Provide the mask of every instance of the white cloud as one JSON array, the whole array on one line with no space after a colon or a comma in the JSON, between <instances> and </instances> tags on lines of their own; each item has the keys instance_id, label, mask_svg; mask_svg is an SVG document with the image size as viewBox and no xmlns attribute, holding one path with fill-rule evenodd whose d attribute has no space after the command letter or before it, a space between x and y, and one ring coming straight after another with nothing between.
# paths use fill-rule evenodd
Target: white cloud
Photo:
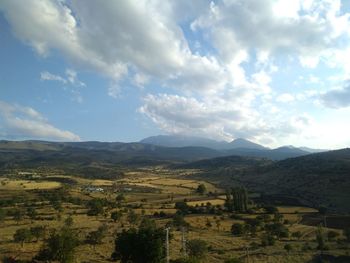
<instances>
[{"instance_id":1,"label":"white cloud","mask_svg":"<svg viewBox=\"0 0 350 263\"><path fill-rule=\"evenodd\" d=\"M40 73L40 79L44 81L56 81L60 82L64 84L70 84L77 87L84 87L87 85L86 84L78 79L76 71L71 69L66 69L65 74L67 76L63 77L59 75L53 74L47 71L44 71Z\"/></svg>"},{"instance_id":2,"label":"white cloud","mask_svg":"<svg viewBox=\"0 0 350 263\"><path fill-rule=\"evenodd\" d=\"M237 99L231 97L232 101L228 101L218 97L205 98L204 100L199 100L192 98L188 98L175 95L160 94L159 96L149 95L144 98L144 105L140 108L140 112L146 115L162 129L170 133L194 134L219 139L229 140L239 137L254 138L265 131L267 127L263 120L259 119L259 115L254 111L247 107L242 106Z\"/></svg>"},{"instance_id":3,"label":"white cloud","mask_svg":"<svg viewBox=\"0 0 350 263\"><path fill-rule=\"evenodd\" d=\"M38 112L30 107L26 107L18 105L17 104L13 105L7 103L3 101L0 101L0 132L3 137L11 139L25 139L29 138L42 139L52 140L67 141L78 141L80 140L79 136L71 132L64 130L59 129L55 127L51 124Z\"/></svg>"},{"instance_id":4,"label":"white cloud","mask_svg":"<svg viewBox=\"0 0 350 263\"><path fill-rule=\"evenodd\" d=\"M334 48L336 41L342 36L348 36L349 20L349 14L340 15L340 1L336 0L332 1L311 1L307 4L303 4L303 1L290 1L282 0L276 1L270 0L266 1L248 0L238 0L234 1L223 1L216 4L212 3L208 12L197 19L192 24L192 30L208 30L214 45L218 50L224 60L235 55L241 49L259 52L265 52L271 55L288 54L299 56L302 66L315 67L322 56L326 56L330 50Z\"/></svg>"},{"instance_id":5,"label":"white cloud","mask_svg":"<svg viewBox=\"0 0 350 263\"><path fill-rule=\"evenodd\" d=\"M321 100L325 106L332 108L337 108L350 107L350 80L349 80L345 82L343 87L331 90L321 95Z\"/></svg>"},{"instance_id":6,"label":"white cloud","mask_svg":"<svg viewBox=\"0 0 350 263\"><path fill-rule=\"evenodd\" d=\"M47 71L44 71L40 73L40 79L44 81L48 80L51 81L58 81L64 84L68 83L66 82L68 81L64 78L58 75L53 74Z\"/></svg>"},{"instance_id":7,"label":"white cloud","mask_svg":"<svg viewBox=\"0 0 350 263\"><path fill-rule=\"evenodd\" d=\"M288 103L293 102L295 100L294 96L288 93L284 93L284 94L279 95L276 99L277 102Z\"/></svg>"},{"instance_id":8,"label":"white cloud","mask_svg":"<svg viewBox=\"0 0 350 263\"><path fill-rule=\"evenodd\" d=\"M78 79L76 71L71 69L66 69L65 73L65 77L63 77L59 75L53 74L47 71L44 71L40 73L40 79L43 81L56 81L60 82L64 84L64 90L67 90L66 85L71 87L72 88L68 90L72 95L72 100L81 103L83 102L83 98L80 91L76 88L86 87L85 83Z\"/></svg>"}]
</instances>

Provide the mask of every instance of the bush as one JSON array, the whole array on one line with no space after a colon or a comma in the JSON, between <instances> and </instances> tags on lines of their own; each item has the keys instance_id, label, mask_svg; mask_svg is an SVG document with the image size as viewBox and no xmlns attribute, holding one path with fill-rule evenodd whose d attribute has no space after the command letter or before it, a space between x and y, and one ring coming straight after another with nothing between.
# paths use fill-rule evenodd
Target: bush
<instances>
[{"instance_id":1,"label":"bush","mask_svg":"<svg viewBox=\"0 0 350 263\"><path fill-rule=\"evenodd\" d=\"M204 257L208 249L207 244L204 240L198 239L192 239L194 240L189 240L186 245L187 245L187 248L189 256L195 258L200 259Z\"/></svg>"},{"instance_id":2,"label":"bush","mask_svg":"<svg viewBox=\"0 0 350 263\"><path fill-rule=\"evenodd\" d=\"M331 230L330 232L329 230L327 234L328 240L332 241L338 237L339 237L339 233L335 231Z\"/></svg>"},{"instance_id":3,"label":"bush","mask_svg":"<svg viewBox=\"0 0 350 263\"><path fill-rule=\"evenodd\" d=\"M165 257L165 253L164 242L165 234L163 229L151 228L141 228L137 230L134 228L132 228L127 231L124 231L118 235L115 241L115 250L112 255L112 260L119 260L122 262L147 263L159 262L163 262Z\"/></svg>"},{"instance_id":4,"label":"bush","mask_svg":"<svg viewBox=\"0 0 350 263\"><path fill-rule=\"evenodd\" d=\"M269 233L267 233L263 235L261 239L261 245L264 246L273 246L275 243L275 238Z\"/></svg>"},{"instance_id":5,"label":"bush","mask_svg":"<svg viewBox=\"0 0 350 263\"><path fill-rule=\"evenodd\" d=\"M239 223L234 223L231 227L231 233L234 235L239 236L243 234L244 234L244 225Z\"/></svg>"},{"instance_id":6,"label":"bush","mask_svg":"<svg viewBox=\"0 0 350 263\"><path fill-rule=\"evenodd\" d=\"M77 235L71 228L64 227L57 233L53 233L47 241L43 249L41 249L37 256L33 259L47 261L55 260L64 263L69 263L74 262L74 256L76 247L79 245L79 240L77 239Z\"/></svg>"},{"instance_id":7,"label":"bush","mask_svg":"<svg viewBox=\"0 0 350 263\"><path fill-rule=\"evenodd\" d=\"M291 244L286 244L284 247L284 248L288 253L293 250L293 248Z\"/></svg>"}]
</instances>

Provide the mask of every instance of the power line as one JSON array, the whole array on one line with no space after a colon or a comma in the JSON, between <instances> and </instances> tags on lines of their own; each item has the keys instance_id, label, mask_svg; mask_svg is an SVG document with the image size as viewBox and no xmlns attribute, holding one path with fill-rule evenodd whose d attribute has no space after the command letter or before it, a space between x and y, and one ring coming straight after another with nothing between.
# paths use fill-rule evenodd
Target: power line
<instances>
[{"instance_id":1,"label":"power line","mask_svg":"<svg viewBox=\"0 0 350 263\"><path fill-rule=\"evenodd\" d=\"M186 241L187 241L185 237L185 228L183 227L181 228L182 234L182 247L183 257L186 257L187 256L186 245Z\"/></svg>"},{"instance_id":2,"label":"power line","mask_svg":"<svg viewBox=\"0 0 350 263\"><path fill-rule=\"evenodd\" d=\"M169 227L165 229L166 231L166 238L165 242L166 248L166 263L169 263L170 262L169 247L169 230L170 228Z\"/></svg>"}]
</instances>

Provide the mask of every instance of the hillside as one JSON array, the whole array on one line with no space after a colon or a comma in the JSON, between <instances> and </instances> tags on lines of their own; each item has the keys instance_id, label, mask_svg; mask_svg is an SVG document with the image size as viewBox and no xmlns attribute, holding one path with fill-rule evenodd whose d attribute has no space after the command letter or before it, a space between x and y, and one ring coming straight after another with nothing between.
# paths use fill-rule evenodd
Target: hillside
<instances>
[{"instance_id":1,"label":"hillside","mask_svg":"<svg viewBox=\"0 0 350 263\"><path fill-rule=\"evenodd\" d=\"M214 149L219 150L227 150L241 148L248 149L263 150L268 148L258 144L242 138L238 138L230 142L223 141L219 141L206 138L190 136L180 135L160 135L148 137L140 141L140 143L152 144L153 145L168 147L185 147L190 146L205 147Z\"/></svg>"},{"instance_id":2,"label":"hillside","mask_svg":"<svg viewBox=\"0 0 350 263\"><path fill-rule=\"evenodd\" d=\"M275 195L292 197L297 199L303 203L314 207L325 206L337 211L350 212L350 149L339 150L313 154L269 163L265 162L257 163L244 169L232 161L231 157L227 157L219 158L220 162L215 159L209 162L206 167L202 166L201 168L206 170L203 175L216 181L219 177L223 184L242 184L247 186L251 189L270 195Z\"/></svg>"}]
</instances>

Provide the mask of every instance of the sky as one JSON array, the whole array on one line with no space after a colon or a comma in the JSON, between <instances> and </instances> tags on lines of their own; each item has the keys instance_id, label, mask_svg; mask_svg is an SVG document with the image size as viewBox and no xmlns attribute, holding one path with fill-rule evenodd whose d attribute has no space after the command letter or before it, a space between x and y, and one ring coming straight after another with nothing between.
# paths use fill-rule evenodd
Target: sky
<instances>
[{"instance_id":1,"label":"sky","mask_svg":"<svg viewBox=\"0 0 350 263\"><path fill-rule=\"evenodd\" d=\"M62 141L137 141L145 137L160 134L180 134L229 141L239 137L272 147L290 145L329 149L350 147L350 0L270 0L176 1L154 0L146 1L114 0L1 0L0 5L0 140L23 140L28 139Z\"/></svg>"}]
</instances>

